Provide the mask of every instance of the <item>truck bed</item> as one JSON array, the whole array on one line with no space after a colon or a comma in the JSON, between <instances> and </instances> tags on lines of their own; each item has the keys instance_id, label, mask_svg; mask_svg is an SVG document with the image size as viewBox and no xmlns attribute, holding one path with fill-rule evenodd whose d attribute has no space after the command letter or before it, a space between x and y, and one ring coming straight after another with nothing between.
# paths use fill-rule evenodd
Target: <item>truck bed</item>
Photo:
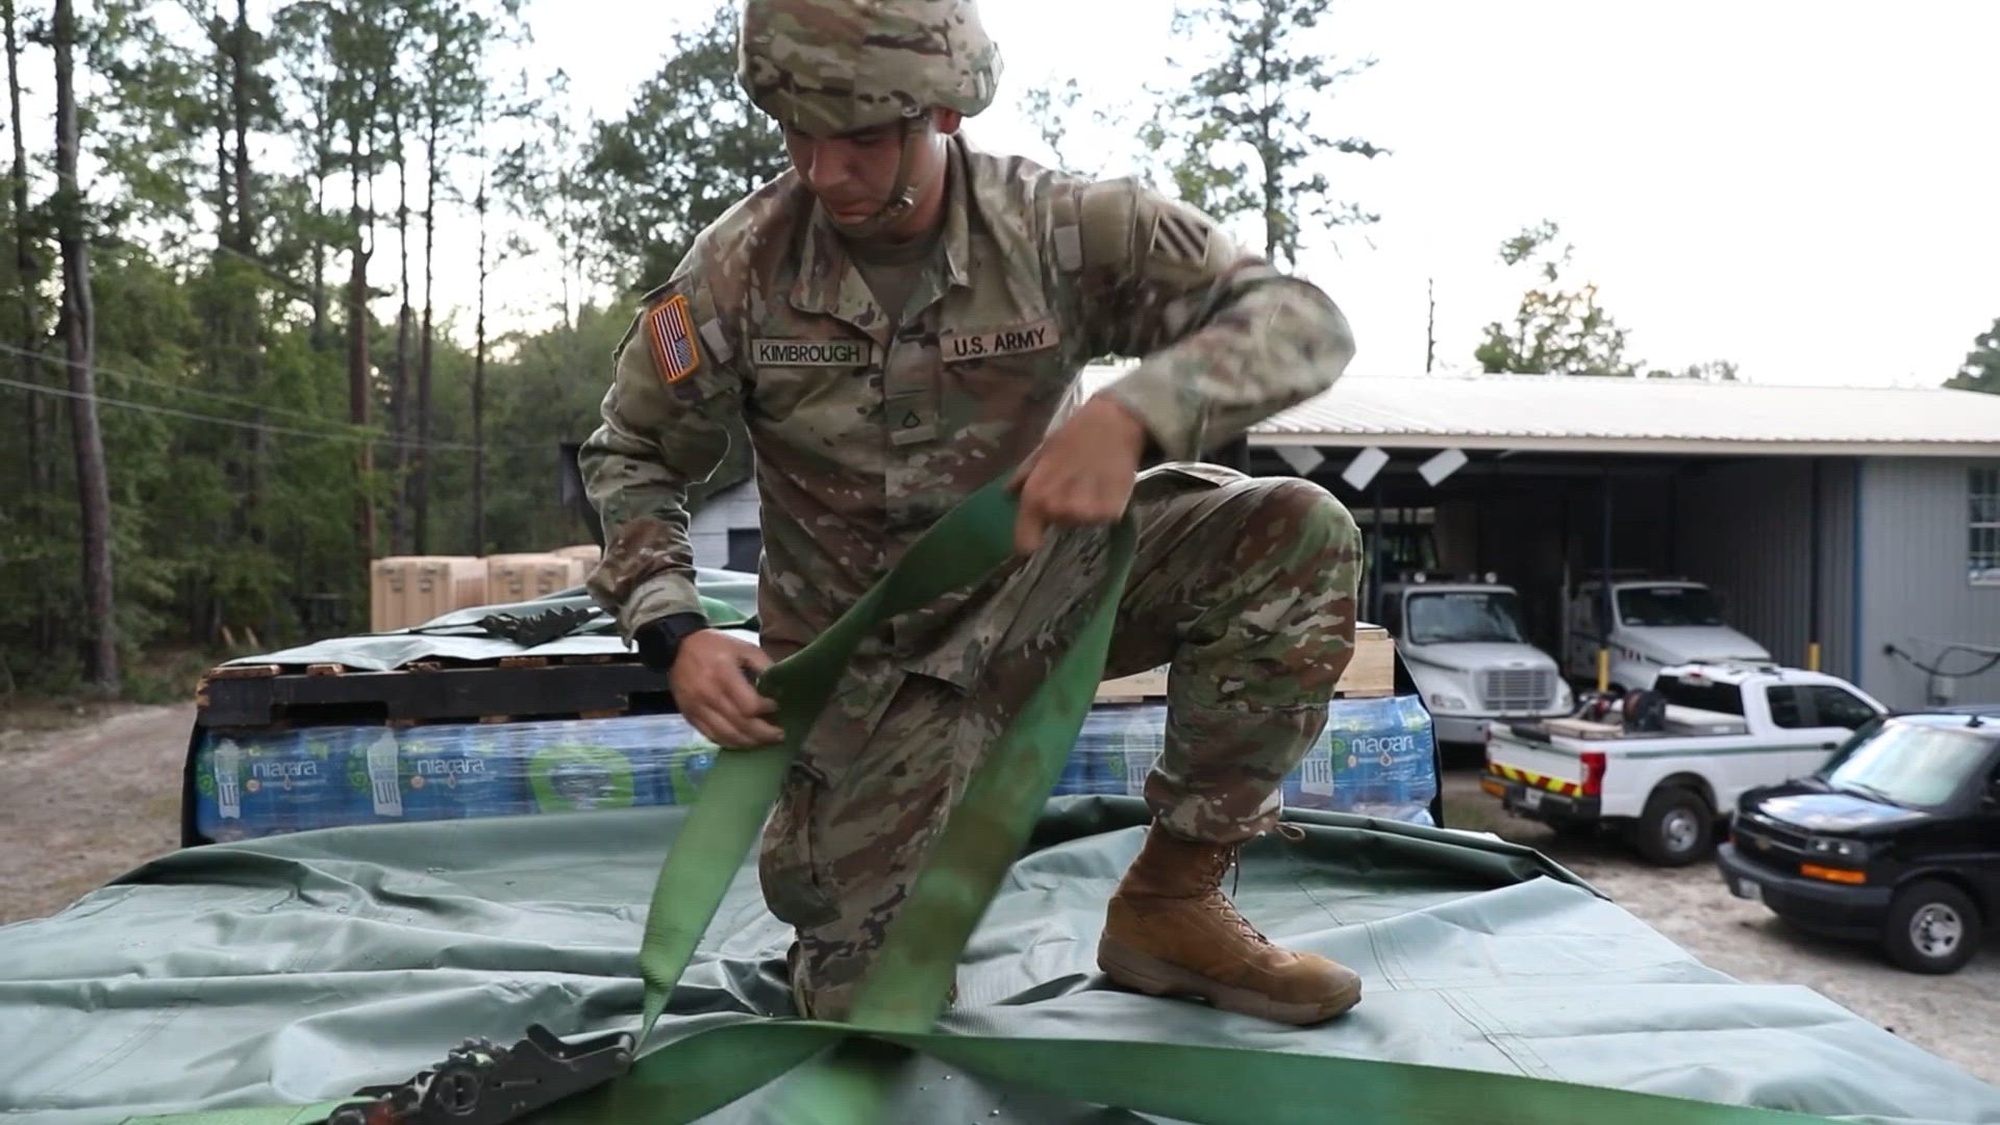
<instances>
[{"instance_id":1,"label":"truck bed","mask_svg":"<svg viewBox=\"0 0 2000 1125\"><path fill-rule=\"evenodd\" d=\"M641 998L634 960L653 879L686 810L670 807L332 829L183 850L139 869L54 916L0 927L0 1027L33 1030L0 1053L0 1099L9 1125L81 1125L141 1114L315 1100L410 1077L466 1036L513 1042L534 1021L566 1036L633 1026ZM1705 966L1543 856L1487 837L1321 812L1300 812L1304 842L1266 836L1245 850L1237 903L1275 939L1336 957L1364 975L1367 993L1350 1017L1299 1030L1108 988L1092 959L1105 899L1140 842L1147 813L1134 798L1058 799L968 946L960 967L961 1000L941 1030L1033 1037L1114 1035L1486 1070L1884 1123L2000 1123L2000 1092L1804 987L1744 984ZM663 1039L789 1011L780 967L790 932L764 910L748 860L665 1016ZM898 1101L912 1121L1156 1122L1163 1119L1065 1101L920 1059L905 1069ZM716 1125L754 1121L755 1095L698 1119Z\"/></svg>"}]
</instances>

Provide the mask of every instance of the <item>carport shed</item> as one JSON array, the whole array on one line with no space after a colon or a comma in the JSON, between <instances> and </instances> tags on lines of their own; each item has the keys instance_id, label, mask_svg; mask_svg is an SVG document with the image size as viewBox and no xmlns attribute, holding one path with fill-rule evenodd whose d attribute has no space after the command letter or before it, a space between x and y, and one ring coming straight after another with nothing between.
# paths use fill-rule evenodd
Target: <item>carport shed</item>
<instances>
[{"instance_id":1,"label":"carport shed","mask_svg":"<svg viewBox=\"0 0 2000 1125\"><path fill-rule=\"evenodd\" d=\"M1430 528L1428 540L1369 536L1388 551L1371 570L1371 582L1422 562L1455 573L1493 573L1519 590L1534 641L1559 658L1562 592L1606 566L1706 581L1723 597L1730 621L1786 663L1804 666L1817 642L1820 668L1854 681L1892 706L1999 699L2000 651L2000 396L1932 388L1811 387L1673 380L1475 374L1344 378L1331 392L1257 426L1244 444L1217 456L1259 474L1306 475L1340 496L1366 528L1383 525ZM753 570L760 545L755 485L747 482L718 489L691 524L698 565ZM1372 447L1388 459L1362 489L1341 478L1356 455ZM1456 449L1468 460L1433 487L1418 471L1430 458ZM1082 377L1086 394L1117 378L1121 367L1094 364ZM1417 546L1434 548L1435 559L1406 554Z\"/></svg>"},{"instance_id":2,"label":"carport shed","mask_svg":"<svg viewBox=\"0 0 2000 1125\"><path fill-rule=\"evenodd\" d=\"M2000 654L2000 614L2000 396L1942 389L1813 387L1680 380L1482 375L1344 378L1332 391L1256 427L1236 457L1254 473L1306 475L1346 501L1364 527L1430 524L1438 566L1454 573L1491 571L1520 590L1534 639L1554 655L1564 582L1586 580L1603 567L1680 575L1709 583L1724 599L1729 619L1785 663L1803 665L1817 641L1822 669L1851 679L1892 706L1917 706L1942 695L1957 701L2000 700ZM1358 454L1373 448L1389 458L1361 489L1341 478ZM1434 486L1418 470L1431 458L1456 450L1467 460ZM1394 551L1373 577L1393 576ZM1098 386L1116 373L1099 369L1090 380Z\"/></svg>"}]
</instances>

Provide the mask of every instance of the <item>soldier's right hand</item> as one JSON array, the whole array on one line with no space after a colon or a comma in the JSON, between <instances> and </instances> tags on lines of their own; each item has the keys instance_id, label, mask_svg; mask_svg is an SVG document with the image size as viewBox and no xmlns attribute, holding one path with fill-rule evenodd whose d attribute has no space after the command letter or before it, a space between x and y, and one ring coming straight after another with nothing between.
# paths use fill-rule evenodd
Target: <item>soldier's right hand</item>
<instances>
[{"instance_id":1,"label":"soldier's right hand","mask_svg":"<svg viewBox=\"0 0 2000 1125\"><path fill-rule=\"evenodd\" d=\"M700 733L723 748L753 748L782 742L784 732L767 719L775 714L776 704L757 692L751 679L773 663L758 645L717 630L701 630L683 639L669 674L670 687L679 710Z\"/></svg>"}]
</instances>

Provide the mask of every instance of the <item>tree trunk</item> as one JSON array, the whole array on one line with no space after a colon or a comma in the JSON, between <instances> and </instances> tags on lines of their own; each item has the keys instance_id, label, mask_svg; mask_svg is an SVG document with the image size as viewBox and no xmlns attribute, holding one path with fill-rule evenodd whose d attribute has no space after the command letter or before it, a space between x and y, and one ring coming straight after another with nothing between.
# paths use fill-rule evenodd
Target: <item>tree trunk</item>
<instances>
[{"instance_id":1,"label":"tree trunk","mask_svg":"<svg viewBox=\"0 0 2000 1125\"><path fill-rule=\"evenodd\" d=\"M254 255L256 239L253 218L251 167L247 143L248 121L251 113L248 57L250 31L247 18L247 0L238 0L230 50L231 83L234 144L233 164L238 248Z\"/></svg>"},{"instance_id":2,"label":"tree trunk","mask_svg":"<svg viewBox=\"0 0 2000 1125\"><path fill-rule=\"evenodd\" d=\"M0 0L0 18L4 19L10 117L13 140L11 191L14 223L15 259L22 326L20 363L22 381L39 384L38 358L40 332L34 291L40 272L32 250L33 238L29 223L28 171L22 122L21 93L19 70L19 42L14 0ZM44 496L55 486L41 451L48 412L43 396L31 392L28 397L27 444L31 486L36 496Z\"/></svg>"},{"instance_id":3,"label":"tree trunk","mask_svg":"<svg viewBox=\"0 0 2000 1125\"><path fill-rule=\"evenodd\" d=\"M425 199L423 217L425 232L423 252L423 303L418 369L416 446L414 450L413 511L416 554L429 554L428 505L430 490L428 457L432 418L431 396L432 392L434 344L434 264L436 198L440 175L437 151L439 129L437 108L432 105L427 130Z\"/></svg>"},{"instance_id":4,"label":"tree trunk","mask_svg":"<svg viewBox=\"0 0 2000 1125\"><path fill-rule=\"evenodd\" d=\"M333 121L328 98L323 93L321 103L316 111L319 115L314 135L318 142L315 147L311 194L313 219L318 220L325 217L326 184L331 169L329 155L332 150ZM327 242L319 237L312 237L313 256L311 292L312 320L309 340L312 350L317 353L327 348L327 311L329 302L326 282Z\"/></svg>"},{"instance_id":5,"label":"tree trunk","mask_svg":"<svg viewBox=\"0 0 2000 1125\"><path fill-rule=\"evenodd\" d=\"M348 358L351 424L364 428L369 420L371 391L370 383L368 293L367 273L370 250L364 245L364 217L362 207L362 125L357 121L348 122L351 202L350 216L353 227L350 275L347 294ZM357 544L364 569L373 558L376 537L375 512L369 484L373 471L373 445L364 441L357 449Z\"/></svg>"},{"instance_id":6,"label":"tree trunk","mask_svg":"<svg viewBox=\"0 0 2000 1125\"><path fill-rule=\"evenodd\" d=\"M392 512L391 540L397 553L407 553L409 544L408 535L410 432L410 342L413 314L411 303L408 234L410 212L407 185L407 155L405 149L402 117L399 111L391 120L393 150L396 154L398 192L397 223L400 263L396 348L391 390L393 475L396 485L392 494L396 499Z\"/></svg>"},{"instance_id":7,"label":"tree trunk","mask_svg":"<svg viewBox=\"0 0 2000 1125\"><path fill-rule=\"evenodd\" d=\"M487 264L487 217L489 202L485 175L483 172L474 204L478 219L477 278L477 302L472 397L473 461L472 508L472 554L486 554L485 507L485 458L483 418L485 389Z\"/></svg>"},{"instance_id":8,"label":"tree trunk","mask_svg":"<svg viewBox=\"0 0 2000 1125\"><path fill-rule=\"evenodd\" d=\"M56 138L58 190L61 198L59 242L63 263L63 297L66 350L70 366L71 408L82 532L83 587L87 605L85 662L88 681L109 695L118 692L120 681L115 614L110 502L103 443L96 410L93 363L94 327L82 199L77 180L79 140L72 59L77 27L71 0L54 0L53 22L56 81Z\"/></svg>"},{"instance_id":9,"label":"tree trunk","mask_svg":"<svg viewBox=\"0 0 2000 1125\"><path fill-rule=\"evenodd\" d=\"M218 282L213 303L201 306L209 343L202 358L207 384L221 388L227 379L238 396L247 392L237 369L237 345L229 277L242 263L223 260L238 247L234 224L234 175L231 167L229 107L232 103L228 62L228 31L220 25L219 18L209 27L215 52L210 62L214 115L213 166L218 251L211 263L211 273ZM229 441L219 456L226 488L233 496L245 494L249 474L243 447ZM226 530L218 525L211 533L219 538L229 533L242 540L248 533L248 514L243 505L236 505L231 514L232 523ZM210 591L219 597L211 583Z\"/></svg>"},{"instance_id":10,"label":"tree trunk","mask_svg":"<svg viewBox=\"0 0 2000 1125\"><path fill-rule=\"evenodd\" d=\"M19 41L14 0L0 0L0 20L4 20L4 30L10 117L13 140L11 190L21 334L18 340L20 379L32 385L40 385L39 355L42 344L39 307L35 296L42 271L33 249L34 239L29 217L28 169L22 123ZM45 501L56 491L50 455L55 443L54 406L38 393L30 391L25 419L31 500L30 527L38 533L47 528ZM47 568L37 568L33 595L36 600L36 652L49 652L55 644L54 594Z\"/></svg>"},{"instance_id":11,"label":"tree trunk","mask_svg":"<svg viewBox=\"0 0 2000 1125\"><path fill-rule=\"evenodd\" d=\"M215 105L219 112L215 123L214 145L215 203L217 218L217 244L225 250L232 249L235 243L233 228L234 216L233 186L234 182L230 161L229 144L229 121L220 111L229 104L229 76L226 71L226 57L219 57L213 60L212 78L214 90ZM216 47L226 51L226 42L218 37Z\"/></svg>"},{"instance_id":12,"label":"tree trunk","mask_svg":"<svg viewBox=\"0 0 2000 1125\"><path fill-rule=\"evenodd\" d=\"M247 138L251 111L248 57L250 31L247 18L247 0L237 0L235 22L230 43L231 109L235 142L232 161L235 201L235 250L250 260L257 260L257 243L252 194L252 173ZM247 296L235 317L234 343L237 348L244 393L252 398L263 384L261 356L261 318L256 295ZM251 431L244 518L252 545L261 548L267 540L260 513L267 466L268 433L260 427L264 419L263 410L255 409L251 419L260 425Z\"/></svg>"}]
</instances>

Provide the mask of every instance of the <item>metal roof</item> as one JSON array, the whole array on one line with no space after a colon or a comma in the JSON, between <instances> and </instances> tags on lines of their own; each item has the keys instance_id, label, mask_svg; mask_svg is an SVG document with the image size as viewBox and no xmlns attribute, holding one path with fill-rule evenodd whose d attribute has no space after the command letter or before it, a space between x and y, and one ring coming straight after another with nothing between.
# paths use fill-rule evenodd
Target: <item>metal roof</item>
<instances>
[{"instance_id":1,"label":"metal roof","mask_svg":"<svg viewBox=\"0 0 2000 1125\"><path fill-rule=\"evenodd\" d=\"M2000 395L1930 388L1807 386L1655 379L1479 374L1344 377L1331 391L1254 427L1251 444L1564 452L1577 453L1764 454L2000 457ZM1120 370L1102 365L1092 371L1091 383L1100 386Z\"/></svg>"}]
</instances>

